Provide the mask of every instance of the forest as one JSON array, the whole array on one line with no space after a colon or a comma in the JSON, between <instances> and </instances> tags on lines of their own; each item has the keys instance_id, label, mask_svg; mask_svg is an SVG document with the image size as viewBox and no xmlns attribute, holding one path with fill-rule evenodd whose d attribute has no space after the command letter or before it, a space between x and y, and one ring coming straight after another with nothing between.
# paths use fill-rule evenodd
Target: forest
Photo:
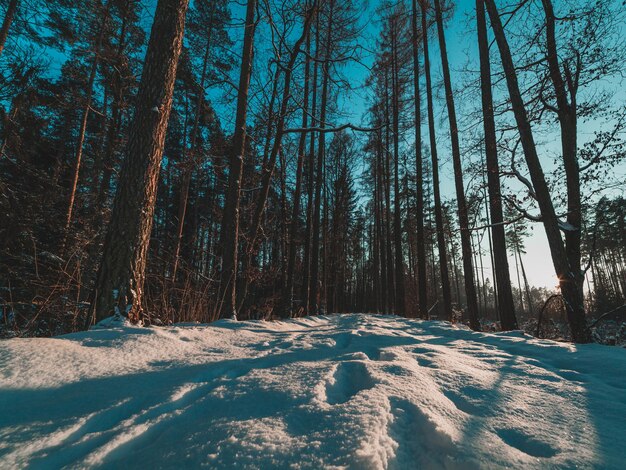
<instances>
[{"instance_id":1,"label":"forest","mask_svg":"<svg viewBox=\"0 0 626 470\"><path fill-rule=\"evenodd\" d=\"M247 0L244 4L222 0L3 0L0 37L0 336L48 336L84 330L113 315L146 326L191 322L208 323L221 318L276 319L330 313L380 313L464 323L475 331L524 330L534 335L577 342L615 342L626 337L624 322L626 290L626 93L626 9L622 0L477 0L471 3L448 0ZM553 286L532 284L537 273L551 273ZM608 323L615 332L598 335Z\"/></svg>"},{"instance_id":2,"label":"forest","mask_svg":"<svg viewBox=\"0 0 626 470\"><path fill-rule=\"evenodd\" d=\"M626 447L626 2L613 0L0 0L0 468L81 469L157 468L414 470L419 469L624 469Z\"/></svg>"}]
</instances>

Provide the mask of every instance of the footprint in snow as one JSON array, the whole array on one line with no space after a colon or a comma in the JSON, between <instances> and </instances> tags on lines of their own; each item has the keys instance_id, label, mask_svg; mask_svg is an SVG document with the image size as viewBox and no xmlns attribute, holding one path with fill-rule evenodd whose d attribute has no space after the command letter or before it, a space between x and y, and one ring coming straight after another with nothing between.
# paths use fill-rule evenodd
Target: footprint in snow
<instances>
[{"instance_id":1,"label":"footprint in snow","mask_svg":"<svg viewBox=\"0 0 626 470\"><path fill-rule=\"evenodd\" d=\"M335 342L336 347L339 349L346 349L352 343L353 337L354 336L352 332L348 332L346 333L342 333L338 334L333 338Z\"/></svg>"},{"instance_id":2,"label":"footprint in snow","mask_svg":"<svg viewBox=\"0 0 626 470\"><path fill-rule=\"evenodd\" d=\"M421 367L437 369L438 365L432 360L427 357L423 356L418 356L414 358L420 367Z\"/></svg>"},{"instance_id":3,"label":"footprint in snow","mask_svg":"<svg viewBox=\"0 0 626 470\"><path fill-rule=\"evenodd\" d=\"M339 364L331 380L326 385L326 398L328 403L332 405L345 403L360 392L366 390L373 388L375 385L375 381L370 374L364 362L343 362Z\"/></svg>"},{"instance_id":4,"label":"footprint in snow","mask_svg":"<svg viewBox=\"0 0 626 470\"><path fill-rule=\"evenodd\" d=\"M465 413L471 415L480 415L482 412L482 404L480 402L478 397L484 396L485 391L472 387L465 387L459 392L452 390L444 390L443 394L454 404L456 408Z\"/></svg>"},{"instance_id":5,"label":"footprint in snow","mask_svg":"<svg viewBox=\"0 0 626 470\"><path fill-rule=\"evenodd\" d=\"M390 438L397 443L398 447L394 455L389 462L389 469L424 468L447 468L451 458L458 451L451 437L416 405L408 400L396 397L389 398L393 419L388 423L387 432ZM461 462L454 468L472 469L477 468L470 461Z\"/></svg>"},{"instance_id":6,"label":"footprint in snow","mask_svg":"<svg viewBox=\"0 0 626 470\"><path fill-rule=\"evenodd\" d=\"M367 358L372 361L394 361L398 357L396 353L375 347L370 347L372 348L367 348L363 351Z\"/></svg>"},{"instance_id":7,"label":"footprint in snow","mask_svg":"<svg viewBox=\"0 0 626 470\"><path fill-rule=\"evenodd\" d=\"M517 449L524 453L534 457L548 458L552 457L558 453L557 450L547 443L539 440L520 431L513 429L500 429L495 431L501 439L508 445Z\"/></svg>"}]
</instances>

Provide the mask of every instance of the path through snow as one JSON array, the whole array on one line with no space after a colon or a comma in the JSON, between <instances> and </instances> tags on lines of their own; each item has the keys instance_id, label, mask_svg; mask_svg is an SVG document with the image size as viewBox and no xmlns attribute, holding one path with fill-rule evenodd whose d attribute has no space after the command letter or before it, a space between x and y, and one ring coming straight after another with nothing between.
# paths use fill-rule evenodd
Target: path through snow
<instances>
[{"instance_id":1,"label":"path through snow","mask_svg":"<svg viewBox=\"0 0 626 470\"><path fill-rule=\"evenodd\" d=\"M459 468L624 468L626 457L626 350L596 345L577 346L527 338L521 333L483 334L437 322L423 322L390 316L340 315L271 323L221 321L209 326L185 325L166 328L120 328L97 330L50 339L16 339L0 342L0 467L58 468L62 466L115 468L120 466L146 468L208 466L214 468Z\"/></svg>"}]
</instances>

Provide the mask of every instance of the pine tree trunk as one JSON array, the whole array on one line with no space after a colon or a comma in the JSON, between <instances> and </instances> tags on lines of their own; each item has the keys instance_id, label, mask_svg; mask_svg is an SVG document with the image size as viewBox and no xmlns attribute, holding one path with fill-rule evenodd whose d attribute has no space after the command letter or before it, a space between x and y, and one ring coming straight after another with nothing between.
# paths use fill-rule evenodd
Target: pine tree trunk
<instances>
[{"instance_id":1,"label":"pine tree trunk","mask_svg":"<svg viewBox=\"0 0 626 470\"><path fill-rule=\"evenodd\" d=\"M153 219L158 179L171 107L178 60L181 52L188 0L158 0L136 103L135 115L130 127L128 144L119 182L110 223L104 245L104 251L94 290L95 317L99 320L116 312L128 315L130 320L136 322L143 320L142 306L146 264Z\"/></svg>"},{"instance_id":2,"label":"pine tree trunk","mask_svg":"<svg viewBox=\"0 0 626 470\"><path fill-rule=\"evenodd\" d=\"M435 0L435 13L438 32L442 69L446 94L446 101L450 128L454 174L462 250L464 282L470 327L474 330L480 330L480 324L478 318L478 311L476 287L474 282L471 241L471 235L469 227L467 208L463 178L463 170L461 161L457 119L448 60L446 43L441 9L440 0Z\"/></svg>"},{"instance_id":3,"label":"pine tree trunk","mask_svg":"<svg viewBox=\"0 0 626 470\"><path fill-rule=\"evenodd\" d=\"M83 108L78 138L76 146L76 151L73 168L73 174L67 211L65 225L66 234L69 229L71 224L76 194L81 167L83 150L87 126L91 108L95 80L100 59L100 55L107 21L109 16L111 2L107 1L103 13L94 49L94 55L91 66L87 84L87 94L85 103Z\"/></svg>"},{"instance_id":4,"label":"pine tree trunk","mask_svg":"<svg viewBox=\"0 0 626 470\"><path fill-rule=\"evenodd\" d=\"M325 132L320 132L319 136L315 188L315 201L313 211L311 254L311 269L310 282L309 305L313 313L317 313L319 309L318 300L320 288L319 283L319 272L321 216L322 191L325 161ZM325 49L324 51L325 59L322 69L323 78L320 108L320 127L324 128L326 125L326 120L329 85L329 76L330 52L332 36L333 13L335 0L330 0L330 8L327 27Z\"/></svg>"},{"instance_id":5,"label":"pine tree trunk","mask_svg":"<svg viewBox=\"0 0 626 470\"><path fill-rule=\"evenodd\" d=\"M433 97L429 56L428 35L428 28L425 2L422 2L422 27L426 84L431 155L432 163L432 178L434 202L435 220L437 235L438 248L444 310L444 314L448 320L452 320L452 306L449 273L446 250L446 246L441 203L438 161L436 136L435 131L435 122L433 104Z\"/></svg>"},{"instance_id":6,"label":"pine tree trunk","mask_svg":"<svg viewBox=\"0 0 626 470\"><path fill-rule=\"evenodd\" d=\"M516 266L516 272L518 284L518 289L520 300L520 312L524 312L525 308L524 307L524 298L521 281L519 264L519 260L521 260L521 255L520 250L517 245L515 248L514 254Z\"/></svg>"},{"instance_id":7,"label":"pine tree trunk","mask_svg":"<svg viewBox=\"0 0 626 470\"><path fill-rule=\"evenodd\" d=\"M401 196L399 182L399 161L400 157L399 150L399 94L398 73L397 32L394 24L392 34L392 100L393 130L394 168L394 234L395 256L395 284L396 290L395 313L398 315L404 315L406 302L405 295L404 262L402 236L401 213Z\"/></svg>"},{"instance_id":8,"label":"pine tree trunk","mask_svg":"<svg viewBox=\"0 0 626 470\"><path fill-rule=\"evenodd\" d=\"M416 239L417 248L416 252L417 264L416 272L418 291L418 318L426 318L428 307L427 288L426 255L424 229L424 204L423 171L422 139L421 132L421 105L419 71L419 49L417 0L412 0L412 7L413 73L414 77L415 131L416 163Z\"/></svg>"},{"instance_id":9,"label":"pine tree trunk","mask_svg":"<svg viewBox=\"0 0 626 470\"><path fill-rule=\"evenodd\" d=\"M522 258L520 252L519 257L519 261L523 279L524 281L524 286L526 295L528 312L531 317L533 317L534 313L532 305L532 301L531 297L530 288L526 274L526 273Z\"/></svg>"},{"instance_id":10,"label":"pine tree trunk","mask_svg":"<svg viewBox=\"0 0 626 470\"><path fill-rule=\"evenodd\" d=\"M290 318L293 314L294 294L294 277L297 245L296 234L300 212L302 185L302 181L306 144L307 133L303 132L299 138L299 142L296 175L296 182L294 191L292 211L288 234L289 240L287 274L287 280L284 287L281 312L281 316ZM306 40L306 51L307 57L305 62L303 111L302 116L302 127L306 129L308 124L309 102L310 58L310 33L307 31Z\"/></svg>"},{"instance_id":11,"label":"pine tree trunk","mask_svg":"<svg viewBox=\"0 0 626 470\"><path fill-rule=\"evenodd\" d=\"M389 85L388 68L385 71L385 92L384 119L386 131L385 135L384 154L385 155L383 172L384 178L383 188L385 195L385 227L386 231L385 235L386 241L385 245L387 252L387 284L388 292L387 297L388 303L386 313L391 314L395 309L395 299L396 291L394 262L393 249L393 241L391 223L392 212L391 199L391 153L390 149L391 143L390 129L391 129Z\"/></svg>"},{"instance_id":12,"label":"pine tree trunk","mask_svg":"<svg viewBox=\"0 0 626 470\"><path fill-rule=\"evenodd\" d=\"M378 219L377 219L379 234L379 240L381 263L381 270L380 274L381 282L381 301L380 308L383 313L389 313L389 295L391 287L389 283L388 272L388 251L389 241L387 237L385 207L384 203L386 191L385 188L384 167L383 156L382 131L379 136L379 147L377 150L377 163L378 197Z\"/></svg>"},{"instance_id":13,"label":"pine tree trunk","mask_svg":"<svg viewBox=\"0 0 626 470\"><path fill-rule=\"evenodd\" d=\"M0 31L0 57L4 49L9 33L9 31L15 17L19 4L19 0L10 0Z\"/></svg>"},{"instance_id":14,"label":"pine tree trunk","mask_svg":"<svg viewBox=\"0 0 626 470\"><path fill-rule=\"evenodd\" d=\"M111 85L112 93L111 115L107 126L106 141L103 155L99 154L97 160L94 165L94 181L92 189L92 194L95 201L94 213L98 214L101 213L105 202L107 198L114 165L113 161L122 122L122 114L121 110L123 97L123 92L121 71L115 66L112 67L113 76ZM126 36L129 18L129 0L125 1L121 14L121 23L117 49L116 47L115 65L119 64L124 53L124 49L126 45Z\"/></svg>"},{"instance_id":15,"label":"pine tree trunk","mask_svg":"<svg viewBox=\"0 0 626 470\"><path fill-rule=\"evenodd\" d=\"M307 198L306 219L305 238L303 260L303 280L301 294L304 313L308 315L310 307L310 294L312 235L313 225L314 184L315 160L315 144L316 136L314 132L311 132L308 162L307 167ZM316 54L313 66L312 101L310 114L312 127L316 125L318 74L319 38L320 34L319 27L319 14L316 18L315 39Z\"/></svg>"},{"instance_id":16,"label":"pine tree trunk","mask_svg":"<svg viewBox=\"0 0 626 470\"><path fill-rule=\"evenodd\" d=\"M256 24L254 20L257 0L248 0L246 14L244 39L238 91L235 131L229 161L230 168L221 229L220 244L222 255L222 261L219 292L217 299L217 312L221 318L236 317L236 282L238 263L239 226L239 216L241 182L243 171L243 163L245 148L249 85L252 71L253 47Z\"/></svg>"},{"instance_id":17,"label":"pine tree trunk","mask_svg":"<svg viewBox=\"0 0 626 470\"><path fill-rule=\"evenodd\" d=\"M512 291L506 246L506 242L501 192L496 132L493 108L491 70L484 4L484 0L476 0L476 6L481 86L483 120L488 182L491 231L493 243L493 253L495 276L501 326L503 330L513 330L518 328Z\"/></svg>"}]
</instances>

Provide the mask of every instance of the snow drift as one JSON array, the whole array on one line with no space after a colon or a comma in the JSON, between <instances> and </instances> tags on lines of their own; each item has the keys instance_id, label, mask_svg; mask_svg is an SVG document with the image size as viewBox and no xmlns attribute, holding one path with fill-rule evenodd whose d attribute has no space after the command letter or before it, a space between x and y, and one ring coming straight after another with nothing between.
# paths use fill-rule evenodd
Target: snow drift
<instances>
[{"instance_id":1,"label":"snow drift","mask_svg":"<svg viewBox=\"0 0 626 470\"><path fill-rule=\"evenodd\" d=\"M113 327L50 339L14 339L0 343L0 468L108 467L317 468L555 468L623 468L626 457L626 350L596 345L580 346L526 338L522 333L482 334L438 322L423 322L390 316L340 315L271 323L220 321L210 326L182 325L166 328Z\"/></svg>"}]
</instances>

